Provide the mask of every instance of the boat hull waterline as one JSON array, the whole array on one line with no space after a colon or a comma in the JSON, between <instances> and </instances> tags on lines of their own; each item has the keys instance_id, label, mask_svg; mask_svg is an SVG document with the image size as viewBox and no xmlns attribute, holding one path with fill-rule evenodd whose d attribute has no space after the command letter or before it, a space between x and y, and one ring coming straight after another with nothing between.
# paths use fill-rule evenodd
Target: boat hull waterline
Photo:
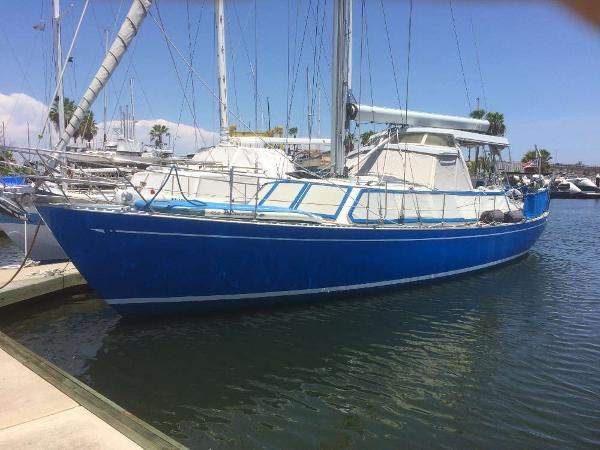
<instances>
[{"instance_id":1,"label":"boat hull waterline","mask_svg":"<svg viewBox=\"0 0 600 450\"><path fill-rule=\"evenodd\" d=\"M72 261L99 295L120 312L131 313L184 309L196 305L220 308L232 304L259 304L281 299L374 289L452 276L478 270L518 258L530 249L544 229L548 214L523 223L481 227L407 228L330 227L212 219L96 209L82 209L65 206L42 206L39 211Z\"/></svg>"}]
</instances>

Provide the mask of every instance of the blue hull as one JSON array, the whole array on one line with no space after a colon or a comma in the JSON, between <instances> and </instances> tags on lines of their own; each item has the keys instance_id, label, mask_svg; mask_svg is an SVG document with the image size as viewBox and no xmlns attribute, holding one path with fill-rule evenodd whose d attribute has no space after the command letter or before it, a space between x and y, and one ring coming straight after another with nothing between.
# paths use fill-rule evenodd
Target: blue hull
<instances>
[{"instance_id":1,"label":"blue hull","mask_svg":"<svg viewBox=\"0 0 600 450\"><path fill-rule=\"evenodd\" d=\"M39 211L72 261L100 296L121 312L132 313L187 309L192 306L235 306L265 303L284 298L288 300L323 295L382 288L458 275L510 261L526 253L544 230L547 215L523 223L481 227L443 228L404 228L334 227L221 220L152 214L112 212L98 209L80 209L61 206L43 206Z\"/></svg>"}]
</instances>

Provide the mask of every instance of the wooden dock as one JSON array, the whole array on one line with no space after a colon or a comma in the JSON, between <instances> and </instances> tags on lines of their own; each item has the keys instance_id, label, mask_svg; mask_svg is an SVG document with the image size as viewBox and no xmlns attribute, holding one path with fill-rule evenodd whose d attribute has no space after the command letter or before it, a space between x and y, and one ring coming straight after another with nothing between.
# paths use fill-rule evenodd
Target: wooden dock
<instances>
[{"instance_id":1,"label":"wooden dock","mask_svg":"<svg viewBox=\"0 0 600 450\"><path fill-rule=\"evenodd\" d=\"M0 332L0 448L19 449L73 448L82 449L180 449L185 447L134 416L49 362L38 356Z\"/></svg>"},{"instance_id":2,"label":"wooden dock","mask_svg":"<svg viewBox=\"0 0 600 450\"><path fill-rule=\"evenodd\" d=\"M0 289L0 308L49 294L56 293L68 288L87 285L86 281L72 264L64 262L62 263L46 264L28 267L24 267L18 274L14 280L4 288ZM2 268L0 271L0 286L4 285L12 276L18 270L15 268Z\"/></svg>"}]
</instances>

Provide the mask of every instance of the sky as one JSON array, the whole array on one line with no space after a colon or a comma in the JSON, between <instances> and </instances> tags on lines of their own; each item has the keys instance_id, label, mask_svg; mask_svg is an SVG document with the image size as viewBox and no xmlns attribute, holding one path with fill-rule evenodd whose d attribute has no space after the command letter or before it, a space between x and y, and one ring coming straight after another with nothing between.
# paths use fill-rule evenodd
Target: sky
<instances>
[{"instance_id":1,"label":"sky","mask_svg":"<svg viewBox=\"0 0 600 450\"><path fill-rule=\"evenodd\" d=\"M550 151L555 161L600 164L600 32L552 1L479 1L415 0L411 17L408 0L354 0L353 93L359 102L389 107L407 106L413 110L466 116L478 103L487 110L503 112L513 160L537 145ZM298 127L300 136L308 136L310 116L311 135L329 136L332 0L225 0L230 122L242 129L271 126ZM120 109L130 104L129 79L133 80L138 139L148 142L148 129L156 122L168 124L176 153L183 154L214 142L219 129L212 0L155 0L150 14L107 88L108 122L115 126ZM0 72L0 120L4 122L7 143L26 145L28 124L31 144L35 144L53 88L51 0L4 1L0 28L0 50L3 63ZM65 96L79 100L104 56L104 29L112 41L130 5L130 0L91 0L65 74ZM84 0L61 0L63 56L67 53L83 8ZM101 98L92 108L102 131L103 111ZM32 26L45 23L45 31L37 31ZM358 132L370 130L370 125L362 124ZM409 16L412 20L409 55Z\"/></svg>"}]
</instances>

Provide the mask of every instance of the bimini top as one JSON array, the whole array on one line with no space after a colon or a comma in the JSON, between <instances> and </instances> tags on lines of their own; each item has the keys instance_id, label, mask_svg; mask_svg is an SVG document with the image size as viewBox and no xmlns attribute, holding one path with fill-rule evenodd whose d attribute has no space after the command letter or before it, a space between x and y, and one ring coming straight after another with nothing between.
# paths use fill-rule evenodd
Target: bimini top
<instances>
[{"instance_id":1,"label":"bimini top","mask_svg":"<svg viewBox=\"0 0 600 450\"><path fill-rule=\"evenodd\" d=\"M406 130L406 132L417 133L450 134L454 139L456 144L462 147L484 146L491 145L502 148L509 147L510 144L507 138L502 136L495 136L477 132L472 132L453 129L445 129L430 127L411 127Z\"/></svg>"},{"instance_id":2,"label":"bimini top","mask_svg":"<svg viewBox=\"0 0 600 450\"><path fill-rule=\"evenodd\" d=\"M241 170L246 169L250 171L255 170L271 178L279 178L283 177L288 173L294 172L295 169L292 163L281 149L271 148L245 147L236 145L219 144L217 146L199 150L191 160L199 164L216 165L220 165L228 167L234 167Z\"/></svg>"}]
</instances>

